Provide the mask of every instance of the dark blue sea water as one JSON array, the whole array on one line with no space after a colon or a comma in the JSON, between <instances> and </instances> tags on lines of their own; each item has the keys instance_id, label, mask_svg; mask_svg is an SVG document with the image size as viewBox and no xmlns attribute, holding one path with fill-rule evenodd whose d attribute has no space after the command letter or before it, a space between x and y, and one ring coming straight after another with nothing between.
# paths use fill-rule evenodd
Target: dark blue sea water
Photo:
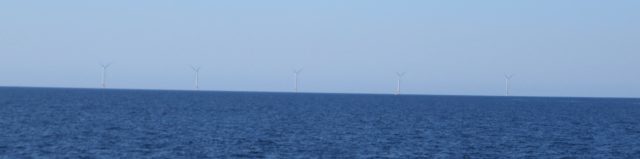
<instances>
[{"instance_id":1,"label":"dark blue sea water","mask_svg":"<svg viewBox=\"0 0 640 159\"><path fill-rule=\"evenodd\" d=\"M468 158L640 158L640 99L558 98L494 97L361 95L212 92L66 89L22 88L0 88L0 158Z\"/></svg>"}]
</instances>

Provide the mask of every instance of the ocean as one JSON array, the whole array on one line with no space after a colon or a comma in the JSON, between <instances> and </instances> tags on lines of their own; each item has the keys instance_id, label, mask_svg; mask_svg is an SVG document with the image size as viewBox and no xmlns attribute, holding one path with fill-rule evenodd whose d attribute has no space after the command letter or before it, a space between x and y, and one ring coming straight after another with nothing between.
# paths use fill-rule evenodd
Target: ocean
<instances>
[{"instance_id":1,"label":"ocean","mask_svg":"<svg viewBox=\"0 0 640 159\"><path fill-rule=\"evenodd\" d=\"M460 96L320 94L183 91L115 90L81 89L26 88L0 87L0 158L640 158L640 99L590 98L502 97Z\"/></svg>"}]
</instances>

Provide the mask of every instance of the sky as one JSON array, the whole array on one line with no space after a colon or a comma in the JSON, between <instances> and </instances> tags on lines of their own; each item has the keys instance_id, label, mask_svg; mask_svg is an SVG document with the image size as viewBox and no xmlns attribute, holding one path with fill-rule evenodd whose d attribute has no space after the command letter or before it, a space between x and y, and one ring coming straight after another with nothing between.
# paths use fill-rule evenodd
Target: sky
<instances>
[{"instance_id":1,"label":"sky","mask_svg":"<svg viewBox=\"0 0 640 159\"><path fill-rule=\"evenodd\" d=\"M101 63L114 63L108 71L108 86L112 88L145 89L194 89L194 75L190 65L201 66L200 83L202 89L232 91L265 91L284 92L293 90L293 70L303 68L300 78L300 90L304 92L357 93L391 93L395 90L396 72L406 72L403 81L403 92L409 94L455 95L504 95L504 74L516 74L512 80L512 94L523 96L629 97L640 97L640 1L634 0L605 1L601 0L379 0L333 0L311 1L289 0L243 0L223 1L201 0L116 0L102 1L68 0L48 1L2 0L0 4L0 86L64 87L95 88L100 87Z\"/></svg>"}]
</instances>

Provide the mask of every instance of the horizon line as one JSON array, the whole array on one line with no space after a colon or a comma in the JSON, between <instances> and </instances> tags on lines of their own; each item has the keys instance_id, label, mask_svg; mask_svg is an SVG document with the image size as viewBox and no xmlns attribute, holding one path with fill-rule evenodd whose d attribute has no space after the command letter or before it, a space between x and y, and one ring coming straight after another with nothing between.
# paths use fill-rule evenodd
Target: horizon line
<instances>
[{"instance_id":1,"label":"horizon line","mask_svg":"<svg viewBox=\"0 0 640 159\"><path fill-rule=\"evenodd\" d=\"M473 97L486 97L509 98L580 98L603 99L640 99L640 97L614 97L592 96L548 96L526 95L514 95L510 96L498 95L484 95L462 94L412 94L410 93L406 94L396 95L392 93L373 93L351 92L323 92L303 91L299 92L285 91L269 91L247 90L215 90L203 89L199 90L185 89L164 89L142 88L111 88L89 87L66 87L44 86L0 86L0 89L5 88L22 88L27 89L31 88L50 89L67 89L90 90L120 90L143 91L165 91L188 92L217 92L240 93L268 93L291 94L332 94L355 95L372 95L395 96L450 96Z\"/></svg>"}]
</instances>

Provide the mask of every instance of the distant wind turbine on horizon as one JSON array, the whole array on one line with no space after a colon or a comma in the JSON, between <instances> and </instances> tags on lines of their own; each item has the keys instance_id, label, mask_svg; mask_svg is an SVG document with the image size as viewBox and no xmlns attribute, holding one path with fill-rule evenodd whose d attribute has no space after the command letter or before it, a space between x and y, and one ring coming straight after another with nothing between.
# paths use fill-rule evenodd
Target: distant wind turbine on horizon
<instances>
[{"instance_id":1,"label":"distant wind turbine on horizon","mask_svg":"<svg viewBox=\"0 0 640 159\"><path fill-rule=\"evenodd\" d=\"M510 91L511 87L510 85L510 81L513 77L515 75L511 74L506 74L504 75L505 81L505 96L510 96Z\"/></svg>"},{"instance_id":2,"label":"distant wind turbine on horizon","mask_svg":"<svg viewBox=\"0 0 640 159\"><path fill-rule=\"evenodd\" d=\"M102 88L106 88L107 84L106 77L107 79L107 69L113 64L111 63L106 63L108 64L103 64L99 65L102 67L102 80L101 84Z\"/></svg>"},{"instance_id":3,"label":"distant wind turbine on horizon","mask_svg":"<svg viewBox=\"0 0 640 159\"><path fill-rule=\"evenodd\" d=\"M405 74L405 72L396 72L397 78L397 86L396 90L395 95L400 95L401 93L401 85L402 79Z\"/></svg>"},{"instance_id":4,"label":"distant wind turbine on horizon","mask_svg":"<svg viewBox=\"0 0 640 159\"><path fill-rule=\"evenodd\" d=\"M293 70L294 76L294 92L296 92L296 94L299 90L299 75L302 71L302 69L295 69L297 70Z\"/></svg>"},{"instance_id":5,"label":"distant wind turbine on horizon","mask_svg":"<svg viewBox=\"0 0 640 159\"><path fill-rule=\"evenodd\" d=\"M191 66L191 69L194 71L195 75L195 89L198 90L200 89L199 84L199 73L201 69L201 67L197 66Z\"/></svg>"}]
</instances>

